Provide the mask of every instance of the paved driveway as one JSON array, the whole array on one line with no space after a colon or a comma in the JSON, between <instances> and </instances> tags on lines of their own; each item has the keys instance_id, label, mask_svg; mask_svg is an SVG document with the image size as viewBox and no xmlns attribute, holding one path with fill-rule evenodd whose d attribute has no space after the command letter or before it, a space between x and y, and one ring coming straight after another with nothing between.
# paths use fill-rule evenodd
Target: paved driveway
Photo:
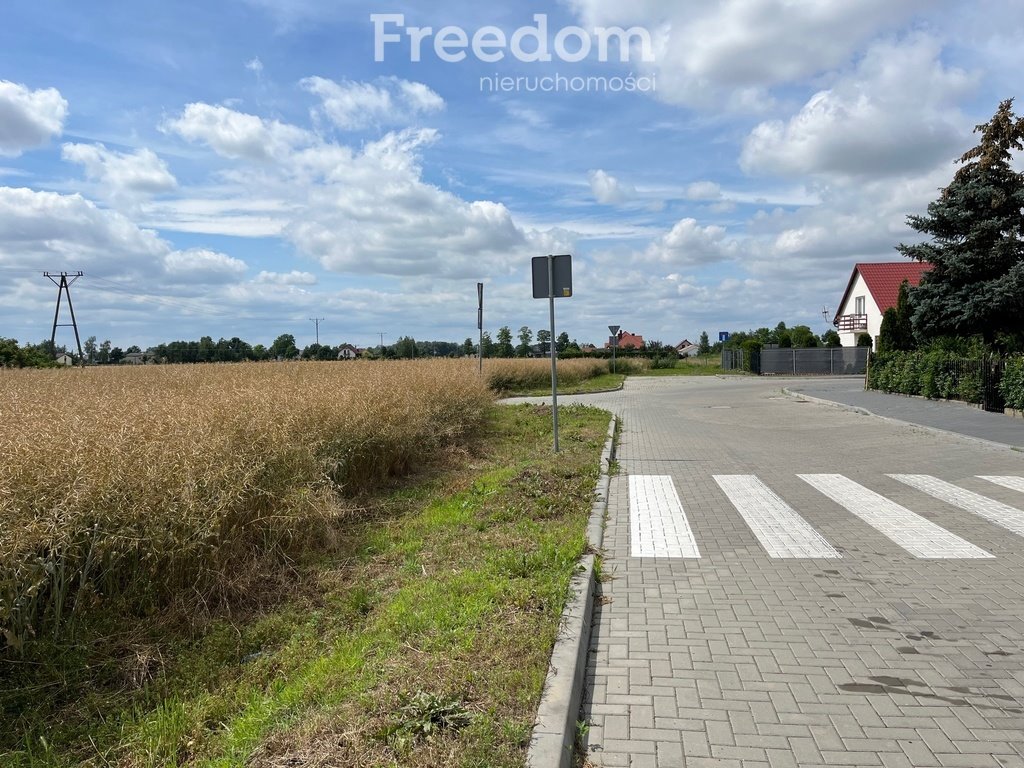
<instances>
[{"instance_id":1,"label":"paved driveway","mask_svg":"<svg viewBox=\"0 0 1024 768\"><path fill-rule=\"evenodd\" d=\"M612 578L603 585L595 619L584 709L590 762L597 766L968 766L1024 766L1024 455L787 397L773 379L678 379L630 379L624 392L579 399L613 409L622 417L621 474L612 479L604 571Z\"/></svg>"}]
</instances>

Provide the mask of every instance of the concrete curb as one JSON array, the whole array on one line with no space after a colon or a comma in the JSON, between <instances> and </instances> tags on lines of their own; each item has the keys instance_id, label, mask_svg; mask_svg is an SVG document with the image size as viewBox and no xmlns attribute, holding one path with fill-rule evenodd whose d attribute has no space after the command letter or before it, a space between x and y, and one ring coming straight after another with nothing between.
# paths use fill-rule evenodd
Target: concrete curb
<instances>
[{"instance_id":1,"label":"concrete curb","mask_svg":"<svg viewBox=\"0 0 1024 768\"><path fill-rule=\"evenodd\" d=\"M595 588L594 563L602 545L605 516L607 511L610 482L610 469L615 453L614 439L617 421L613 415L609 428L607 440L601 456L601 474L595 490L595 497L587 530L588 553L583 556L569 585L570 595L561 619L561 632L555 643L528 751L526 765L530 768L569 768L572 762L577 722L580 710L590 637Z\"/></svg>"},{"instance_id":2,"label":"concrete curb","mask_svg":"<svg viewBox=\"0 0 1024 768\"><path fill-rule=\"evenodd\" d=\"M850 405L817 397L800 392L795 392L787 388L782 388L782 392L788 396L826 406L873 417L900 426L908 426L938 435L957 438L961 440L994 449L1020 451L1019 447L1008 444L967 435L962 433L903 420L892 417L878 415L863 407Z\"/></svg>"}]
</instances>

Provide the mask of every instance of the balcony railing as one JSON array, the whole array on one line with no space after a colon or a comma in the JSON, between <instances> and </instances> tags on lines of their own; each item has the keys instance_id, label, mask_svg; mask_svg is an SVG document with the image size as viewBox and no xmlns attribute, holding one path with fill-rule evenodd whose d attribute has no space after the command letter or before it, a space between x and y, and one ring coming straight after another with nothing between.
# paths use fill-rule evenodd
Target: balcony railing
<instances>
[{"instance_id":1,"label":"balcony railing","mask_svg":"<svg viewBox=\"0 0 1024 768\"><path fill-rule=\"evenodd\" d=\"M844 332L867 331L868 327L868 316L865 314L850 314L836 317L835 324L839 332Z\"/></svg>"}]
</instances>

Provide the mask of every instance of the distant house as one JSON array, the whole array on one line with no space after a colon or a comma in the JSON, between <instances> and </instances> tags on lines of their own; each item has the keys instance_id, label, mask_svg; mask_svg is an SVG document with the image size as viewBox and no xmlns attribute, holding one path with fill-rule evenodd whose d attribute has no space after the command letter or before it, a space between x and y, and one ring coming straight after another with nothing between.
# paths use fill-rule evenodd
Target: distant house
<instances>
[{"instance_id":1,"label":"distant house","mask_svg":"<svg viewBox=\"0 0 1024 768\"><path fill-rule=\"evenodd\" d=\"M617 335L617 349L642 349L645 343L642 336L630 333L627 331L620 330ZM611 347L610 341L604 345L606 349Z\"/></svg>"},{"instance_id":2,"label":"distant house","mask_svg":"<svg viewBox=\"0 0 1024 768\"><path fill-rule=\"evenodd\" d=\"M700 354L700 350L699 345L693 343L686 339L685 339L675 346L675 348L680 358L694 357Z\"/></svg>"},{"instance_id":3,"label":"distant house","mask_svg":"<svg viewBox=\"0 0 1024 768\"><path fill-rule=\"evenodd\" d=\"M534 358L545 358L550 357L550 343L536 343L529 346L529 357Z\"/></svg>"},{"instance_id":4,"label":"distant house","mask_svg":"<svg viewBox=\"0 0 1024 768\"><path fill-rule=\"evenodd\" d=\"M585 354L595 353L597 349L594 345L590 344L584 344L580 346L580 351Z\"/></svg>"},{"instance_id":5,"label":"distant house","mask_svg":"<svg viewBox=\"0 0 1024 768\"><path fill-rule=\"evenodd\" d=\"M146 353L140 352L132 352L125 354L121 361L121 364L136 365L142 365L146 363L147 357Z\"/></svg>"},{"instance_id":6,"label":"distant house","mask_svg":"<svg viewBox=\"0 0 1024 768\"><path fill-rule=\"evenodd\" d=\"M74 366L74 359L68 354L65 353L60 355L56 359L56 364L64 366Z\"/></svg>"},{"instance_id":7,"label":"distant house","mask_svg":"<svg viewBox=\"0 0 1024 768\"><path fill-rule=\"evenodd\" d=\"M337 358L339 360L349 360L358 358L360 355L360 350L350 344L343 344L339 346Z\"/></svg>"},{"instance_id":8,"label":"distant house","mask_svg":"<svg viewBox=\"0 0 1024 768\"><path fill-rule=\"evenodd\" d=\"M876 349L883 315L886 310L896 306L900 287L905 279L912 286L917 286L924 274L932 269L931 263L907 262L867 263L855 264L845 292L833 321L844 347L856 346L857 338L863 333L867 333L871 338Z\"/></svg>"}]
</instances>

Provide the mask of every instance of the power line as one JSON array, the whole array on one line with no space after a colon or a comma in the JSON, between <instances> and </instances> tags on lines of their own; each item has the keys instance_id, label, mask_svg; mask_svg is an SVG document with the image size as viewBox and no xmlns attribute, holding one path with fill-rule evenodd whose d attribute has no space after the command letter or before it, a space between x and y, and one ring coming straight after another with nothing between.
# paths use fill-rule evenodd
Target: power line
<instances>
[{"instance_id":1,"label":"power line","mask_svg":"<svg viewBox=\"0 0 1024 768\"><path fill-rule=\"evenodd\" d=\"M89 275L86 281L92 284L98 283L97 287L140 299L144 298L164 305L173 309L184 310L193 313L221 317L239 317L239 313L216 309L203 304L176 297L161 296L149 293L141 293L135 289L112 281Z\"/></svg>"}]
</instances>

